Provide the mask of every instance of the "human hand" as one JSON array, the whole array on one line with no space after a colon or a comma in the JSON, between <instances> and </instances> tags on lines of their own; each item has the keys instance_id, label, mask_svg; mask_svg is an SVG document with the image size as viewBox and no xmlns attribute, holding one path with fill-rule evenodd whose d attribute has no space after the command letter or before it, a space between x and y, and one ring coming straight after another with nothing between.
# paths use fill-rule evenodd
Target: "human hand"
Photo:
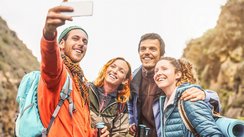
<instances>
[{"instance_id":1,"label":"human hand","mask_svg":"<svg viewBox=\"0 0 244 137\"><path fill-rule=\"evenodd\" d=\"M188 89L182 93L181 98L179 99L184 100L189 100L195 102L193 101L204 100L206 97L205 92L199 89L200 88L193 87L189 89Z\"/></svg>"},{"instance_id":2,"label":"human hand","mask_svg":"<svg viewBox=\"0 0 244 137\"><path fill-rule=\"evenodd\" d=\"M129 134L134 136L136 133L137 129L135 123L133 123L133 124L129 126Z\"/></svg>"},{"instance_id":3,"label":"human hand","mask_svg":"<svg viewBox=\"0 0 244 137\"><path fill-rule=\"evenodd\" d=\"M64 6L57 6L55 7L54 7L50 9L49 9L46 19L44 28L43 33L44 37L48 40L53 40L55 36L56 30L57 32L57 27L62 26L60 25L64 25L66 20L72 21L72 17L71 16L67 16L60 13L63 12L72 12L73 10L73 8L72 7Z\"/></svg>"},{"instance_id":4,"label":"human hand","mask_svg":"<svg viewBox=\"0 0 244 137\"><path fill-rule=\"evenodd\" d=\"M107 130L107 126L106 126L102 129L101 130L101 136L99 137L109 137L109 131Z\"/></svg>"}]
</instances>

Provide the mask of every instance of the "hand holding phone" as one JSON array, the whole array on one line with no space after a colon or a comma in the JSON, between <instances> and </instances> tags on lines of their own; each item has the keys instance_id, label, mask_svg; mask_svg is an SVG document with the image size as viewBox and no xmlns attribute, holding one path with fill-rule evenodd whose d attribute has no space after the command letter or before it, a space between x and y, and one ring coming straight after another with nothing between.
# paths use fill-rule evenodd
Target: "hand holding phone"
<instances>
[{"instance_id":1,"label":"hand holding phone","mask_svg":"<svg viewBox=\"0 0 244 137\"><path fill-rule=\"evenodd\" d=\"M93 1L74 1L72 2L62 2L61 5L64 6L68 6L73 8L73 12L60 12L65 15L74 17L87 16L92 16L93 12Z\"/></svg>"}]
</instances>

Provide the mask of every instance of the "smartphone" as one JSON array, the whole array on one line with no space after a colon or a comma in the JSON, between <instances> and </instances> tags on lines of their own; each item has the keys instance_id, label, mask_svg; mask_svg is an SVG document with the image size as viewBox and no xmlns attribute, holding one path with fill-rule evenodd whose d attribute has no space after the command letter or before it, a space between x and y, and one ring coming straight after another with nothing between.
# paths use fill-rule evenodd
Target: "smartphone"
<instances>
[{"instance_id":1,"label":"smartphone","mask_svg":"<svg viewBox=\"0 0 244 137\"><path fill-rule=\"evenodd\" d=\"M61 5L64 6L69 6L73 8L74 9L73 12L60 12L65 15L74 17L87 16L92 16L93 14L93 1L72 1L70 2L62 2Z\"/></svg>"}]
</instances>

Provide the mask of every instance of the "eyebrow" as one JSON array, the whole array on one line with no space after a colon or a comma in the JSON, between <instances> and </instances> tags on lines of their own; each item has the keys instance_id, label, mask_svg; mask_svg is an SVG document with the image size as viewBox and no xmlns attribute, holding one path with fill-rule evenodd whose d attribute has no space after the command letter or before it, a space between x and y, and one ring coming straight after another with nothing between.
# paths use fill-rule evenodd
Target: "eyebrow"
<instances>
[{"instance_id":1,"label":"eyebrow","mask_svg":"<svg viewBox=\"0 0 244 137\"><path fill-rule=\"evenodd\" d=\"M115 66L119 68L119 70L127 71L122 67L119 67L118 65L114 63Z\"/></svg>"}]
</instances>

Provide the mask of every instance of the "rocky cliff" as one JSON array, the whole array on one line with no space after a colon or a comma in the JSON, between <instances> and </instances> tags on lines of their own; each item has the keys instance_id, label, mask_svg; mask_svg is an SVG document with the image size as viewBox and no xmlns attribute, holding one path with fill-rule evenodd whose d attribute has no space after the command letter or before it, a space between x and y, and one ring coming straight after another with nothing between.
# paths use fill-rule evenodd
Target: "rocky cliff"
<instances>
[{"instance_id":1,"label":"rocky cliff","mask_svg":"<svg viewBox=\"0 0 244 137\"><path fill-rule=\"evenodd\" d=\"M223 114L230 117L239 118L244 118L244 15L244 0L229 0L223 7L215 28L209 30L202 36L198 38L193 39L189 42L184 50L183 57L188 58L192 63L196 65L201 83L205 87L217 91L221 98L221 102L223 109Z\"/></svg>"},{"instance_id":2,"label":"rocky cliff","mask_svg":"<svg viewBox=\"0 0 244 137\"><path fill-rule=\"evenodd\" d=\"M23 75L27 72L29 72L32 70L38 70L39 68L39 64L37 60L32 54L32 53L23 43L17 36L15 32L10 30L7 25L5 21L0 17L0 105L0 136L3 137L13 136L14 130L14 123L16 115L17 109L18 108L15 99L17 91L17 88Z\"/></svg>"},{"instance_id":3,"label":"rocky cliff","mask_svg":"<svg viewBox=\"0 0 244 137\"><path fill-rule=\"evenodd\" d=\"M223 109L223 114L230 117L240 118L244 118L244 15L244 0L229 0L226 5L222 7L222 11L219 17L216 27L207 31L204 35L189 42L184 50L183 56L189 59L197 67L200 80L204 88L208 88L217 91L220 96ZM0 104L0 136L8 137L9 136L13 136L14 130L14 125L17 109L17 104L15 100L18 86L23 75L27 72L39 69L39 64L37 60L30 51L17 36L15 32L10 30L4 20L0 17Z\"/></svg>"}]
</instances>

